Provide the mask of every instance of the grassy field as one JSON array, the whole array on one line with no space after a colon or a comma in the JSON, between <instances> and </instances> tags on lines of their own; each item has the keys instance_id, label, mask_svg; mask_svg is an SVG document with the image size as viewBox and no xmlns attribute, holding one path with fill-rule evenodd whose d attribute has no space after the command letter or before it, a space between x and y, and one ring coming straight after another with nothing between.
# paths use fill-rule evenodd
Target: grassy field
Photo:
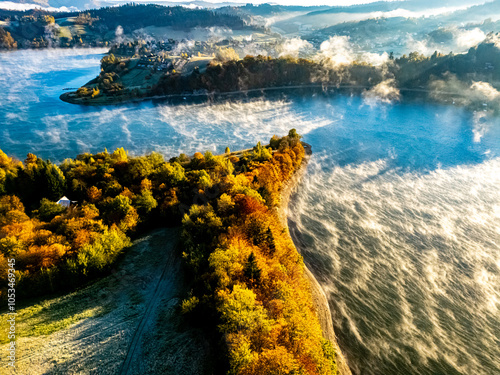
<instances>
[{"instance_id":1,"label":"grassy field","mask_svg":"<svg viewBox=\"0 0 500 375\"><path fill-rule=\"evenodd\" d=\"M136 242L127 252L111 275L73 293L40 301L20 309L16 320L17 346L17 374L114 374L121 373L132 374L153 373L176 374L204 374L209 350L202 333L186 327L178 313L177 306L186 293L177 245L178 239L178 229L157 230ZM0 351L5 352L7 347L5 334L6 320L3 316ZM0 375L9 373L3 363L0 367ZM123 365L126 358L130 358L130 363L124 370Z\"/></svg>"}]
</instances>

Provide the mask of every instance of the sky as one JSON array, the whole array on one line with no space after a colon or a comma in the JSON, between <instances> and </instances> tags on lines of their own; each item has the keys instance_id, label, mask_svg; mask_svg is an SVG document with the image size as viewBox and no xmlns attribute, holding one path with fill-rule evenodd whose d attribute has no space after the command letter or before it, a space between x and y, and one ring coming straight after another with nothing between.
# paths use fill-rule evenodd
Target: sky
<instances>
[{"instance_id":1,"label":"sky","mask_svg":"<svg viewBox=\"0 0 500 375\"><path fill-rule=\"evenodd\" d=\"M266 3L289 5L295 5L306 6L319 5L342 6L347 5L371 3L380 0L203 0L212 3L220 3L227 2L244 4L249 3L259 4ZM16 10L32 9L41 6L35 1L26 0L22 2L25 4L19 4L19 1L0 0L0 8ZM49 4L56 6L55 4L59 5L58 7L63 4L67 7L71 7L71 1L54 1L48 0ZM171 2L190 2L190 0L155 0L154 3L164 3L167 5ZM123 0L107 0L107 2L111 2L122 3L132 1L132 0L127 1ZM134 0L134 2L142 2L147 3L152 1L148 0ZM54 10L56 9L50 6L50 10ZM396 1L394 0L385 0L388 1ZM39 1L39 3L43 3L43 1ZM92 1L88 0L90 4Z\"/></svg>"},{"instance_id":2,"label":"sky","mask_svg":"<svg viewBox=\"0 0 500 375\"><path fill-rule=\"evenodd\" d=\"M229 2L247 4L245 3L261 4L266 3L286 5L290 5L309 6L318 5L341 6L359 4L364 4L378 1L380 0L206 0L206 1L214 3ZM169 0L165 0L165 4L169 2ZM179 1L184 1L182 0L176 0ZM396 1L394 0L388 0L391 1ZM162 0L157 0L158 2Z\"/></svg>"},{"instance_id":3,"label":"sky","mask_svg":"<svg viewBox=\"0 0 500 375\"><path fill-rule=\"evenodd\" d=\"M200 0L215 3L224 3L224 2L245 4L249 3L258 4L268 3L273 4L307 6L319 5L338 6L347 6L359 4L364 4L382 1L388 2L397 1L405 1L403 0ZM154 3L165 3L166 5L170 2L190 2L196 0L155 0ZM476 4L493 0L461 0L459 5L463 5L465 3ZM113 2L118 2L123 3L131 0L107 0ZM150 0L134 0L134 2L142 2L147 3L152 1ZM454 2L449 2L446 6L451 6ZM437 4L439 4L441 0L436 0ZM426 0L427 4L430 1Z\"/></svg>"},{"instance_id":4,"label":"sky","mask_svg":"<svg viewBox=\"0 0 500 375\"><path fill-rule=\"evenodd\" d=\"M350 5L372 3L380 0L203 0L212 3L222 3L224 2L245 4L250 3L258 4L267 3L287 5L309 6L316 5L343 6ZM78 6L89 5L93 3L94 5L99 3L99 0L88 0L88 3L83 0L77 1L78 5L70 0L26 0L22 1L18 0L0 0L0 8L16 10L32 9L40 6L39 3L48 3L52 6L48 10L57 10L53 7L56 7L60 10L67 10L69 7L74 9L74 5ZM102 0L101 4L105 3L110 4L114 3L118 4L122 4L133 1L139 3L162 3L166 5L173 2L190 2L195 0L114 0ZM471 4L481 2L478 0L470 0ZM397 0L384 0L387 1L399 1ZM492 0L483 0L487 2Z\"/></svg>"}]
</instances>

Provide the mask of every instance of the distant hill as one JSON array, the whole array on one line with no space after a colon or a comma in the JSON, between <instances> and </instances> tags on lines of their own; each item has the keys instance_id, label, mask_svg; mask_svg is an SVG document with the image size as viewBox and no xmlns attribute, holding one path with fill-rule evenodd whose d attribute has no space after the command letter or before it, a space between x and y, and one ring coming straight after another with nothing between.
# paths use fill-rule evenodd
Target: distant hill
<instances>
[{"instance_id":1,"label":"distant hill","mask_svg":"<svg viewBox=\"0 0 500 375\"><path fill-rule=\"evenodd\" d=\"M17 10L32 9L34 4L35 5L41 8L53 8L57 9L62 8L81 10L101 7L106 6L116 5L116 3L111 1L93 0L6 0L10 3L18 4L19 6L14 8L11 6L5 7L7 6L0 1L0 8L5 8L13 10Z\"/></svg>"},{"instance_id":2,"label":"distant hill","mask_svg":"<svg viewBox=\"0 0 500 375\"><path fill-rule=\"evenodd\" d=\"M361 4L349 6L335 6L328 9L309 13L308 16L322 15L336 13L361 13L384 12L389 12L399 9L403 9L411 11L424 11L429 9L453 7L471 6L485 3L485 0L442 0L438 1L432 0L407 0L405 1L381 1L365 4Z\"/></svg>"},{"instance_id":3,"label":"distant hill","mask_svg":"<svg viewBox=\"0 0 500 375\"><path fill-rule=\"evenodd\" d=\"M284 13L294 12L298 12L305 13L311 12L326 11L332 8L329 6L290 6L266 4L255 5L250 3L243 6L225 6L218 9L218 11L225 12L235 12L239 14L245 14L257 16L261 16L265 17L272 16Z\"/></svg>"},{"instance_id":4,"label":"distant hill","mask_svg":"<svg viewBox=\"0 0 500 375\"><path fill-rule=\"evenodd\" d=\"M460 9L467 7L477 6L477 13L480 14L483 8L483 19L488 17L488 7L483 4L486 0L442 0L438 1L430 0L409 0L405 1L391 1L393 2L381 1L367 4L363 4L348 6L341 6L329 7L328 9L316 10L303 14L297 14L295 17L279 20L272 25L286 33L297 33L302 29L306 29L310 28L315 29L330 27L345 22L358 22L372 18L383 18L402 17L411 18L428 17L432 15L441 14L435 17L444 17L446 13L463 12L466 17L468 14L468 9L464 11Z\"/></svg>"},{"instance_id":5,"label":"distant hill","mask_svg":"<svg viewBox=\"0 0 500 375\"><path fill-rule=\"evenodd\" d=\"M359 13L369 18L353 20L358 14L350 13L331 13L332 9L321 12L308 13L304 16L287 20L291 28L298 28L296 22L308 23L317 27L322 24L318 20L339 20L339 22L321 29L313 30L307 34L302 33L302 37L317 46L322 42L333 36L346 36L357 49L380 53L392 51L397 55L417 50L422 53L430 54L436 50L443 53L453 52L460 53L466 52L469 48L482 40L489 32L500 32L500 0L496 0L487 3L433 16L411 17L398 16L394 13ZM355 9L368 9L380 3L348 7L351 11ZM283 22L279 22L275 25L284 29ZM386 7L396 6L384 3Z\"/></svg>"},{"instance_id":6,"label":"distant hill","mask_svg":"<svg viewBox=\"0 0 500 375\"><path fill-rule=\"evenodd\" d=\"M203 8L240 8L237 10L253 15L264 16L286 12L314 12L310 15L323 14L344 12L348 13L385 12L397 9L405 9L413 11L421 11L434 8L468 6L482 4L486 0L415 0L393 1L379 1L371 3L348 6L288 6L280 5L266 4L254 5L250 3L236 2L229 1L225 2L214 2L201 0L185 1L152 0L146 3L168 6L182 6L190 8L194 8L198 7ZM6 0L11 3L28 5L35 4L41 7L47 7L58 8L65 7L69 8L73 7L81 10L94 9L107 6L122 5L133 2L130 0Z\"/></svg>"},{"instance_id":7,"label":"distant hill","mask_svg":"<svg viewBox=\"0 0 500 375\"><path fill-rule=\"evenodd\" d=\"M483 4L474 6L464 10L457 11L451 14L444 17L447 22L469 22L473 20L477 21L492 18L498 19L498 16L500 16L500 0L495 0Z\"/></svg>"},{"instance_id":8,"label":"distant hill","mask_svg":"<svg viewBox=\"0 0 500 375\"><path fill-rule=\"evenodd\" d=\"M150 4L145 5L130 4L121 6L108 7L77 12L49 12L41 10L32 10L24 12L0 10L0 19L3 23L0 36L0 49L31 48L43 48L51 46L65 47L104 46L115 40L117 29L124 35L131 35L134 31L148 27L157 27L186 32L196 28L204 29L214 27L220 27L235 30L256 30L248 26L242 18L237 16L223 13L218 13L208 9L190 9L178 6L172 7Z\"/></svg>"}]
</instances>

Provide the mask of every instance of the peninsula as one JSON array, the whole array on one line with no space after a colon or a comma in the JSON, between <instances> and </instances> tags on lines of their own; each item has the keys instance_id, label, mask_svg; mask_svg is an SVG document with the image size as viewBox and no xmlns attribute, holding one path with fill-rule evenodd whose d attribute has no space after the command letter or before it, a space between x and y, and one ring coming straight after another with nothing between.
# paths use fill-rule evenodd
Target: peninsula
<instances>
[{"instance_id":1,"label":"peninsula","mask_svg":"<svg viewBox=\"0 0 500 375\"><path fill-rule=\"evenodd\" d=\"M278 369L314 374L347 374L348 370L334 340L326 299L298 253L282 220L288 193L304 169L307 145L301 143L299 135L292 129L286 137L273 137L268 145L257 144L253 149L235 152L226 149L220 156L197 153L190 157L181 154L167 162L157 153L141 157L129 157L126 151L118 149L112 153L83 154L58 166L29 154L23 164L1 153L0 208L1 262L14 257L19 275L17 288L25 297L53 293L70 292L78 286L88 285L108 274L122 257L127 257L132 238L139 238L156 226L180 226L180 254L186 280L190 280L177 304L178 317L188 326L199 327L216 353L211 367L237 374L267 374ZM26 329L19 335L54 332L79 322L78 315L62 322L52 323L44 329ZM70 197L73 204L68 207L55 202L62 194ZM134 348L137 341L132 341L124 363L138 355ZM115 310L111 305L97 314L104 317ZM170 259L176 265L175 256L169 253L158 258ZM134 250L136 262L140 261L140 251ZM28 307L19 314L31 314ZM173 246L158 251L173 251ZM155 307L149 303L146 312ZM175 295L169 286L168 293ZM142 335L142 328L135 335Z\"/></svg>"},{"instance_id":2,"label":"peninsula","mask_svg":"<svg viewBox=\"0 0 500 375\"><path fill-rule=\"evenodd\" d=\"M261 93L267 91L299 92L305 90L324 91L342 89L364 95L368 99L387 101L401 100L407 97L422 96L429 100L468 106L474 109L490 107L498 111L498 104L492 93L498 93L498 83L500 79L500 68L495 63L500 57L496 35L491 34L488 40L469 50L467 54L445 55L436 53L428 57L415 52L396 59L391 57L382 67L360 62L337 64L327 56L319 56L309 59L286 57L247 56L241 59L233 49L219 47L212 53L200 48L173 51L168 44L153 51L141 45L115 47L102 59L100 75L76 91L62 94L61 99L69 103L84 105L105 105L155 99L183 99L219 95Z\"/></svg>"}]
</instances>

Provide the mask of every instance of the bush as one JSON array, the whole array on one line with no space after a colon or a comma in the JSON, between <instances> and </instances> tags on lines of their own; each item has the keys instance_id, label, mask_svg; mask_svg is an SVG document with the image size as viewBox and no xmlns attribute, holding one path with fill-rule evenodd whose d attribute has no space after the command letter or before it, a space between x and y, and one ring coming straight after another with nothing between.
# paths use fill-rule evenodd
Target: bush
<instances>
[{"instance_id":1,"label":"bush","mask_svg":"<svg viewBox=\"0 0 500 375\"><path fill-rule=\"evenodd\" d=\"M66 211L66 207L62 206L55 202L53 202L45 198L43 198L40 203L40 208L34 213L38 218L43 221L49 222L55 217L61 214Z\"/></svg>"},{"instance_id":2,"label":"bush","mask_svg":"<svg viewBox=\"0 0 500 375\"><path fill-rule=\"evenodd\" d=\"M101 273L115 261L117 257L123 249L131 245L130 239L128 239L124 233L117 229L113 229L107 230L93 243L84 245L79 252L75 263L70 266L76 268L79 274L86 275L95 275Z\"/></svg>"}]
</instances>

